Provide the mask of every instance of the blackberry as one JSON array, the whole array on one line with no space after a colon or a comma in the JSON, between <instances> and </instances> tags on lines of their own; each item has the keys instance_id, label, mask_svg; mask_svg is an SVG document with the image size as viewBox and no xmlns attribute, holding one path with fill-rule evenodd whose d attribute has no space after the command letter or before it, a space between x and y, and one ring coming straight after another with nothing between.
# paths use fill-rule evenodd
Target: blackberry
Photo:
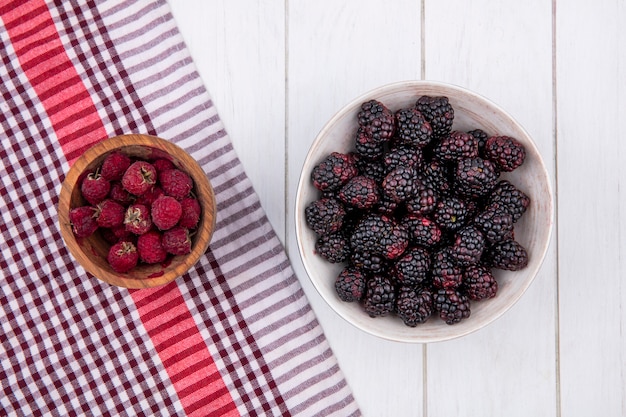
<instances>
[{"instance_id":1,"label":"blackberry","mask_svg":"<svg viewBox=\"0 0 626 417\"><path fill-rule=\"evenodd\" d=\"M422 168L424 161L421 150L407 145L396 145L389 150L383 157L383 163L387 170L389 172L400 166L408 167L412 167L418 170Z\"/></svg>"},{"instance_id":2,"label":"blackberry","mask_svg":"<svg viewBox=\"0 0 626 417\"><path fill-rule=\"evenodd\" d=\"M488 160L477 157L462 159L457 163L454 179L454 186L457 193L466 197L477 198L481 197L489 193L497 183L499 174L495 164Z\"/></svg>"},{"instance_id":3,"label":"blackberry","mask_svg":"<svg viewBox=\"0 0 626 417\"><path fill-rule=\"evenodd\" d=\"M484 152L485 144L489 136L487 133L480 129L476 129L466 132L471 135L475 138L476 138L478 147L478 155L484 158Z\"/></svg>"},{"instance_id":4,"label":"blackberry","mask_svg":"<svg viewBox=\"0 0 626 417\"><path fill-rule=\"evenodd\" d=\"M450 325L455 324L464 319L469 318L471 313L470 306L470 302L467 296L457 290L451 289L439 289L434 295L434 306L440 317L445 323Z\"/></svg>"},{"instance_id":5,"label":"blackberry","mask_svg":"<svg viewBox=\"0 0 626 417\"><path fill-rule=\"evenodd\" d=\"M515 139L507 136L492 136L486 141L484 152L486 158L493 161L502 171L509 172L514 170L524 163L526 152L522 144Z\"/></svg>"},{"instance_id":6,"label":"blackberry","mask_svg":"<svg viewBox=\"0 0 626 417\"><path fill-rule=\"evenodd\" d=\"M527 209L530 204L530 198L524 193L507 180L501 180L496 185L489 196L487 205L505 210L513 216L513 222L517 222Z\"/></svg>"},{"instance_id":7,"label":"blackberry","mask_svg":"<svg viewBox=\"0 0 626 417\"><path fill-rule=\"evenodd\" d=\"M363 158L361 158L356 160L356 165L358 169L359 175L374 179L377 184L381 185L386 173L386 169L382 161L383 160L370 160Z\"/></svg>"},{"instance_id":8,"label":"blackberry","mask_svg":"<svg viewBox=\"0 0 626 417\"><path fill-rule=\"evenodd\" d=\"M429 186L425 181L419 179L416 181L417 187L416 195L406 201L405 205L408 212L414 214L427 214L432 212L436 207L438 200L438 196L434 189Z\"/></svg>"},{"instance_id":9,"label":"blackberry","mask_svg":"<svg viewBox=\"0 0 626 417\"><path fill-rule=\"evenodd\" d=\"M358 172L354 158L350 155L344 154L338 152L334 152L329 155L312 170L312 180L315 187L321 191L336 191L353 177L357 175Z\"/></svg>"},{"instance_id":10,"label":"blackberry","mask_svg":"<svg viewBox=\"0 0 626 417\"><path fill-rule=\"evenodd\" d=\"M514 229L513 216L509 213L503 210L498 209L495 207L490 207L477 215L474 219L474 223L483 233L488 242L493 243L507 239L511 237Z\"/></svg>"},{"instance_id":11,"label":"blackberry","mask_svg":"<svg viewBox=\"0 0 626 417\"><path fill-rule=\"evenodd\" d=\"M487 264L488 265L494 268L506 270L515 271L525 268L528 263L528 255L526 250L524 247L514 240L504 240L506 241L499 242L489 247L486 253L485 259Z\"/></svg>"},{"instance_id":12,"label":"blackberry","mask_svg":"<svg viewBox=\"0 0 626 417\"><path fill-rule=\"evenodd\" d=\"M353 251L358 251L369 252L383 255L386 259L394 259L400 256L404 252L408 245L408 232L406 228L391 218L386 216L373 213L369 213L360 221L351 237L350 242Z\"/></svg>"},{"instance_id":13,"label":"blackberry","mask_svg":"<svg viewBox=\"0 0 626 417\"><path fill-rule=\"evenodd\" d=\"M431 271L432 285L437 288L457 288L461 285L463 277L463 270L453 259L447 249L442 249L433 255L432 262Z\"/></svg>"},{"instance_id":14,"label":"blackberry","mask_svg":"<svg viewBox=\"0 0 626 417\"><path fill-rule=\"evenodd\" d=\"M371 100L362 104L359 112L357 116L359 125L362 127L365 134L377 142L388 142L392 137L395 130L395 118L392 112L380 102L376 100Z\"/></svg>"},{"instance_id":15,"label":"blackberry","mask_svg":"<svg viewBox=\"0 0 626 417\"><path fill-rule=\"evenodd\" d=\"M466 222L468 215L466 204L463 200L455 197L446 197L441 199L440 199L433 213L433 218L438 225L443 229L454 231L460 229Z\"/></svg>"},{"instance_id":16,"label":"blackberry","mask_svg":"<svg viewBox=\"0 0 626 417\"><path fill-rule=\"evenodd\" d=\"M316 242L315 247L316 253L331 263L338 263L346 261L349 257L350 253L350 249L348 241L342 232L335 233L320 236Z\"/></svg>"},{"instance_id":17,"label":"blackberry","mask_svg":"<svg viewBox=\"0 0 626 417\"><path fill-rule=\"evenodd\" d=\"M422 96L417 101L415 106L430 124L435 138L446 136L451 130L454 117L454 111L447 97L439 96L434 97L430 96Z\"/></svg>"},{"instance_id":18,"label":"blackberry","mask_svg":"<svg viewBox=\"0 0 626 417\"><path fill-rule=\"evenodd\" d=\"M413 247L406 250L404 254L395 261L393 272L397 282L401 285L415 287L425 281L430 267L430 253L425 249L417 247Z\"/></svg>"},{"instance_id":19,"label":"blackberry","mask_svg":"<svg viewBox=\"0 0 626 417\"><path fill-rule=\"evenodd\" d=\"M421 323L424 323L432 314L434 309L432 292L426 288L401 287L398 292L396 302L396 312L398 316L402 320L404 324L410 327L414 327Z\"/></svg>"},{"instance_id":20,"label":"blackberry","mask_svg":"<svg viewBox=\"0 0 626 417\"><path fill-rule=\"evenodd\" d=\"M486 243L485 238L479 229L474 226L467 226L458 231L455 235L454 243L450 246L449 251L451 257L456 263L462 266L468 266L479 262L485 248Z\"/></svg>"},{"instance_id":21,"label":"blackberry","mask_svg":"<svg viewBox=\"0 0 626 417\"><path fill-rule=\"evenodd\" d=\"M402 202L412 198L417 193L417 172L414 168L402 166L399 166L387 174L382 185L384 194L396 202Z\"/></svg>"},{"instance_id":22,"label":"blackberry","mask_svg":"<svg viewBox=\"0 0 626 417\"><path fill-rule=\"evenodd\" d=\"M398 110L395 114L396 126L396 137L401 142L416 147L421 148L427 145L431 140L433 131L430 124L423 115L416 107Z\"/></svg>"},{"instance_id":23,"label":"blackberry","mask_svg":"<svg viewBox=\"0 0 626 417\"><path fill-rule=\"evenodd\" d=\"M400 204L384 194L375 208L378 213L386 215L391 217L395 215L400 205Z\"/></svg>"},{"instance_id":24,"label":"blackberry","mask_svg":"<svg viewBox=\"0 0 626 417\"><path fill-rule=\"evenodd\" d=\"M498 289L498 285L490 269L483 265L472 265L465 269L463 280L463 287L470 300L481 300L495 297Z\"/></svg>"},{"instance_id":25,"label":"blackberry","mask_svg":"<svg viewBox=\"0 0 626 417\"><path fill-rule=\"evenodd\" d=\"M393 284L389 278L379 275L375 275L366 282L366 290L363 302L363 306L366 313L373 317L385 316L386 315L393 311L395 304L395 290Z\"/></svg>"},{"instance_id":26,"label":"blackberry","mask_svg":"<svg viewBox=\"0 0 626 417\"><path fill-rule=\"evenodd\" d=\"M357 269L350 267L345 267L335 280L335 287L337 294L342 301L349 302L357 301L361 300L365 291L366 281L365 275Z\"/></svg>"},{"instance_id":27,"label":"blackberry","mask_svg":"<svg viewBox=\"0 0 626 417\"><path fill-rule=\"evenodd\" d=\"M346 204L359 209L368 209L377 204L380 198L380 192L375 180L364 176L356 176L352 178L339 190L338 195L339 200Z\"/></svg>"},{"instance_id":28,"label":"blackberry","mask_svg":"<svg viewBox=\"0 0 626 417\"><path fill-rule=\"evenodd\" d=\"M457 161L463 158L474 158L478 156L478 143L476 138L470 134L458 131L452 131L450 134L442 138L433 150L434 156L438 159L445 162Z\"/></svg>"},{"instance_id":29,"label":"blackberry","mask_svg":"<svg viewBox=\"0 0 626 417\"><path fill-rule=\"evenodd\" d=\"M305 219L309 228L319 235L337 232L341 229L346 212L342 204L334 198L323 198L312 202L305 208Z\"/></svg>"},{"instance_id":30,"label":"blackberry","mask_svg":"<svg viewBox=\"0 0 626 417\"><path fill-rule=\"evenodd\" d=\"M411 244L422 246L426 248L435 248L441 240L442 234L441 230L434 221L426 217L415 215L408 215L402 220L402 224L405 225L409 233L409 240Z\"/></svg>"},{"instance_id":31,"label":"blackberry","mask_svg":"<svg viewBox=\"0 0 626 417\"><path fill-rule=\"evenodd\" d=\"M380 158L384 154L385 148L384 142L375 141L372 137L365 133L365 129L361 126L357 131L355 139L355 149L358 154L367 159L372 160Z\"/></svg>"},{"instance_id":32,"label":"blackberry","mask_svg":"<svg viewBox=\"0 0 626 417\"><path fill-rule=\"evenodd\" d=\"M366 273L380 273L384 272L387 268L387 261L382 255L375 253L368 252L354 251L351 256L351 262L354 267Z\"/></svg>"},{"instance_id":33,"label":"blackberry","mask_svg":"<svg viewBox=\"0 0 626 417\"><path fill-rule=\"evenodd\" d=\"M446 196L451 195L452 191L452 184L450 171L447 165L434 159L426 163L425 163L421 177L425 183L435 190L436 190L439 195Z\"/></svg>"}]
</instances>

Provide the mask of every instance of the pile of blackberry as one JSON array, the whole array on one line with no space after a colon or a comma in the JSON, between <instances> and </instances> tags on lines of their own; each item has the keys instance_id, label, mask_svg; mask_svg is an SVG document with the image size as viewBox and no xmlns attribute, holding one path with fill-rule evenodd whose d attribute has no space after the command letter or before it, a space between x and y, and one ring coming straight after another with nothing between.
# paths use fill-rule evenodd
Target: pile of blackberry
<instances>
[{"instance_id":1,"label":"pile of blackberry","mask_svg":"<svg viewBox=\"0 0 626 417\"><path fill-rule=\"evenodd\" d=\"M492 272L493 268L515 271L528 266L527 250L515 239L514 226L530 205L530 197L509 181L500 177L501 172L510 172L522 165L526 155L523 145L514 138L495 133L491 135L476 127L465 132L453 130L454 110L445 96L422 96L417 99L414 106L393 112L376 99L363 103L355 121L354 146L352 153L333 152L317 165L311 173L312 182L319 191L319 198L308 205L305 211L306 223L317 234L316 253L331 263L342 263L344 268L334 281L340 299L347 302L359 302L371 317L394 315L413 328L434 316L451 325L470 317L470 303L496 297L498 283Z\"/></svg>"}]
</instances>

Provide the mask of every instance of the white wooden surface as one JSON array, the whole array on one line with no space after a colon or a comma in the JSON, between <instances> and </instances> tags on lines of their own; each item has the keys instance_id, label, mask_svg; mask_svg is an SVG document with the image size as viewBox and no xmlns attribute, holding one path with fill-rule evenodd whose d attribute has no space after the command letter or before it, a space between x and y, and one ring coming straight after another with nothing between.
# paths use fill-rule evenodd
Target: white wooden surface
<instances>
[{"instance_id":1,"label":"white wooden surface","mask_svg":"<svg viewBox=\"0 0 626 417\"><path fill-rule=\"evenodd\" d=\"M626 171L621 160L626 157L626 140L623 120L626 114L626 1L614 0L442 1L427 0L353 1L345 0L287 1L170 0L173 14L271 222L286 248L296 271L365 416L610 416L626 416L626 203ZM550 173L557 199L556 225L551 246L539 276L521 301L492 325L472 335L452 341L426 345L407 345L384 341L355 330L332 312L310 284L301 264L295 243L293 203L300 168L309 146L327 119L351 98L384 83L422 78L454 83L478 91L510 111L535 139Z\"/></svg>"}]
</instances>

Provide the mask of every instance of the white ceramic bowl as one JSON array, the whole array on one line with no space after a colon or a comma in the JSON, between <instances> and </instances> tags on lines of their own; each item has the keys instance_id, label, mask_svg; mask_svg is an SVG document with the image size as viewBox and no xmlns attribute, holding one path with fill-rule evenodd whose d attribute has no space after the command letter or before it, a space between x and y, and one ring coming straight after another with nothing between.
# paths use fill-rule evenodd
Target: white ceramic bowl
<instances>
[{"instance_id":1,"label":"white ceramic bowl","mask_svg":"<svg viewBox=\"0 0 626 417\"><path fill-rule=\"evenodd\" d=\"M373 90L355 99L336 113L323 128L314 141L304 162L297 191L295 209L297 242L304 266L312 282L322 297L337 314L358 328L373 335L389 340L414 343L423 343L441 341L466 335L487 325L502 315L518 301L532 282L540 268L548 247L553 223L553 198L547 171L534 142L522 126L500 107L478 94L456 86L437 82L423 81L406 81L383 86ZM312 169L329 154L334 151L347 153L354 150L353 146L357 123L356 116L362 103L374 98L394 111L414 105L421 95L447 96L455 112L453 129L464 131L479 128L490 134L508 135L517 139L525 146L527 154L524 164L511 173L502 174L501 178L508 179L531 198L531 205L515 226L515 239L526 248L529 256L529 263L526 268L516 272L493 270L499 285L498 293L495 298L471 303L471 317L453 325L448 325L437 317L431 317L428 321L413 328L407 326L395 315L372 318L365 313L359 303L342 302L335 292L334 283L336 277L343 268L343 264L332 264L315 254L316 234L308 228L305 219L305 208L311 202L319 198L319 193L312 184L310 177Z\"/></svg>"}]
</instances>

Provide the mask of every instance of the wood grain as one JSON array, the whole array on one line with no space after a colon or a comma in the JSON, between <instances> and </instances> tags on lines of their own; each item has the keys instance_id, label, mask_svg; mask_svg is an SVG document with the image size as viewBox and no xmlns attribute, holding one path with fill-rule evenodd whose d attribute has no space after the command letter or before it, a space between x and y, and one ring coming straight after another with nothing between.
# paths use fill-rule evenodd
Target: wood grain
<instances>
[{"instance_id":1,"label":"wood grain","mask_svg":"<svg viewBox=\"0 0 626 417\"><path fill-rule=\"evenodd\" d=\"M149 288L163 285L181 276L200 259L209 245L216 221L216 205L214 193L207 175L187 153L175 144L156 137L145 135L132 134L113 137L97 144L88 150L75 161L65 178L59 195L58 212L61 234L71 254L90 274L107 283L126 288ZM119 151L131 157L147 160L162 158L168 159L191 176L194 182L193 192L197 196L202 212L196 232L192 238L192 251L188 255L172 257L170 262L163 264L141 264L126 273L121 274L114 271L106 260L110 245L104 239L101 234L97 232L86 238L75 238L69 218L69 210L87 204L80 194L80 185L85 175L99 167L108 154L114 151Z\"/></svg>"},{"instance_id":2,"label":"wood grain","mask_svg":"<svg viewBox=\"0 0 626 417\"><path fill-rule=\"evenodd\" d=\"M626 208L624 197L626 171L623 167L626 148L621 121L626 113L626 85L624 81L626 61L626 40L623 27L626 20L626 8L623 1L603 1L601 5L580 1L564 1L557 4L556 15L557 43L557 87L559 194L559 294L562 416L584 416L591 415L626 416L626 313L625 256Z\"/></svg>"}]
</instances>

